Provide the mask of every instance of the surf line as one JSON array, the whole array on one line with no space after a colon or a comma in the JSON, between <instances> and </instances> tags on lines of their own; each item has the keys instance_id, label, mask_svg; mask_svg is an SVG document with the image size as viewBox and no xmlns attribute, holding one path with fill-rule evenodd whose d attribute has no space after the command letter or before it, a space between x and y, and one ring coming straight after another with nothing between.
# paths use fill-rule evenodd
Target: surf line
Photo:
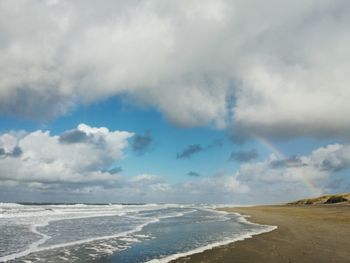
<instances>
[{"instance_id":1,"label":"surf line","mask_svg":"<svg viewBox=\"0 0 350 263\"><path fill-rule=\"evenodd\" d=\"M129 235L140 231L147 225L159 222L161 219L171 217L180 217L187 213L191 213L196 211L195 208L194 210L186 211L181 213L177 213L176 215L160 217L156 218L152 218L146 222L137 226L133 229L123 232L112 235L90 238L69 242L63 244L59 244L53 245L46 247L39 247L52 237L41 232L36 228L48 226L50 222L63 220L61 219L55 219L47 220L45 223L32 225L30 229L32 233L42 236L39 240L34 242L28 246L28 248L20 252L0 257L0 262L4 262L12 260L26 256L33 253L38 252L65 247L69 247L70 246L83 244L95 241L105 240L115 238L128 236ZM138 218L140 217L132 216L131 215L127 217L134 218ZM85 218L84 216L80 218Z\"/></svg>"},{"instance_id":2,"label":"surf line","mask_svg":"<svg viewBox=\"0 0 350 263\"><path fill-rule=\"evenodd\" d=\"M153 259L145 262L146 263L168 263L172 261L180 258L189 256L195 254L204 252L204 251L230 244L235 242L240 241L251 238L256 235L260 235L261 234L270 232L278 228L277 226L269 225L264 225L258 224L251 222L246 219L247 216L242 215L238 213L232 213L239 217L241 223L248 224L250 224L259 226L263 226L266 228L259 230L258 230L248 233L243 233L239 236L229 239L222 241L215 242L207 245L190 250L186 252L181 252L177 253L157 259Z\"/></svg>"},{"instance_id":3,"label":"surf line","mask_svg":"<svg viewBox=\"0 0 350 263\"><path fill-rule=\"evenodd\" d=\"M53 245L46 247L39 247L52 237L37 230L38 227L42 227L46 226L51 222L56 220L47 221L45 224L36 224L31 227L31 231L41 236L42 238L35 242L31 244L28 248L23 251L5 256L0 257L0 262L4 262L26 256L32 253L38 252L65 247L69 247L70 246L83 244L95 241L105 240L115 238L127 236L140 231L146 226L153 223L159 222L159 218L155 218L150 220L147 222L135 227L135 228L130 230L112 235L105 236L85 239L69 242L62 244Z\"/></svg>"},{"instance_id":4,"label":"surf line","mask_svg":"<svg viewBox=\"0 0 350 263\"><path fill-rule=\"evenodd\" d=\"M60 218L58 219L49 219L44 222L45 223L37 224L32 224L30 227L30 231L35 234L36 234L42 237L38 240L32 243L24 250L19 252L4 256L0 257L0 262L4 262L18 258L20 258L28 255L32 253L57 248L71 246L76 244L80 244L84 243L91 242L91 240L81 240L82 242L78 241L46 247L40 247L40 245L42 245L48 240L52 237L43 233L41 233L38 229L39 227L43 227L47 226L51 222L63 220L65 220ZM102 216L108 216L123 215L127 214L124 212L120 213L119 211L116 215L116 213L105 214ZM83 216L69 218L71 219L95 217L96 215L92 216ZM115 234L114 236L108 236L102 237L102 239L115 238Z\"/></svg>"},{"instance_id":5,"label":"surf line","mask_svg":"<svg viewBox=\"0 0 350 263\"><path fill-rule=\"evenodd\" d=\"M36 224L32 225L30 229L32 233L33 233L38 235L42 237L38 240L29 245L30 246L26 249L20 252L1 257L0 258L0 262L4 262L29 255L31 253L38 251L40 245L44 244L45 242L51 238L51 236L45 234L40 232L37 228L47 226L49 223L49 221L44 222L46 223L40 224Z\"/></svg>"}]
</instances>

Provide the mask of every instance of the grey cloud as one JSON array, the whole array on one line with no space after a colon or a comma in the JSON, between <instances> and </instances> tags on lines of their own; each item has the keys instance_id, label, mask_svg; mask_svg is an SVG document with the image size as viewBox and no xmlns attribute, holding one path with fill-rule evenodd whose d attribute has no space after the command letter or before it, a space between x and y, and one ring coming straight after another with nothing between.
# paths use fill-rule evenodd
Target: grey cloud
<instances>
[{"instance_id":1,"label":"grey cloud","mask_svg":"<svg viewBox=\"0 0 350 263\"><path fill-rule=\"evenodd\" d=\"M1 156L6 157L19 157L21 156L23 152L21 148L19 146L15 146L12 150L13 151L7 152L6 152L4 148L0 148L0 158Z\"/></svg>"},{"instance_id":2,"label":"grey cloud","mask_svg":"<svg viewBox=\"0 0 350 263\"><path fill-rule=\"evenodd\" d=\"M273 168L285 168L286 166L286 161L284 160L274 160L270 162L270 166Z\"/></svg>"},{"instance_id":3,"label":"grey cloud","mask_svg":"<svg viewBox=\"0 0 350 263\"><path fill-rule=\"evenodd\" d=\"M189 181L173 184L167 181L166 177L148 174L142 174L137 176L127 177L120 177L113 175L117 178L111 185L105 182L93 183L60 183L50 184L39 182L22 182L16 185L12 185L11 190L8 186L12 184L10 181L0 184L0 198L3 200L11 200L11 203L18 199L21 194L22 200L31 201L34 194L34 200L39 200L37 196L40 196L40 201L47 201L54 197L58 202L67 201L70 197L73 202L121 202L128 203L132 202L157 203L161 202L172 203L194 203L200 201L210 203L230 203L235 196L245 194L248 190L246 186L242 184L233 176L226 175L216 176L210 176Z\"/></svg>"},{"instance_id":4,"label":"grey cloud","mask_svg":"<svg viewBox=\"0 0 350 263\"><path fill-rule=\"evenodd\" d=\"M229 159L230 161L243 162L248 162L254 160L258 158L258 154L256 150L255 149L251 149L253 150L245 151L232 152Z\"/></svg>"},{"instance_id":5,"label":"grey cloud","mask_svg":"<svg viewBox=\"0 0 350 263\"><path fill-rule=\"evenodd\" d=\"M198 144L194 144L186 147L181 153L177 153L176 158L177 156L177 159L185 158L189 158L193 155L203 151L205 150L205 148Z\"/></svg>"},{"instance_id":6,"label":"grey cloud","mask_svg":"<svg viewBox=\"0 0 350 263\"><path fill-rule=\"evenodd\" d=\"M285 159L279 159L273 154L263 161L247 163L242 164L236 173L239 181L244 182L252 189L265 189L267 195L271 192L279 196L283 195L283 191L288 191L291 195L296 196L320 195L329 191L334 192L344 191L349 182L349 178L342 173L337 172L343 170L350 169L350 144L332 144L324 147L320 147L314 150L309 155L292 156ZM312 187L308 186L312 183Z\"/></svg>"},{"instance_id":7,"label":"grey cloud","mask_svg":"<svg viewBox=\"0 0 350 263\"><path fill-rule=\"evenodd\" d=\"M349 162L350 145L344 144L330 145L316 149L310 155L294 156L281 160L290 164L283 167L281 163L274 163L277 157L273 155L262 161L256 162L242 163L237 171L233 174L218 173L214 176L203 176L175 184L168 182L166 177L147 174L131 177L125 177L105 171L94 174L89 171L86 175L85 166L81 167L86 158L93 158L86 163L98 160L105 151L96 152L96 146L89 144L74 144L62 145L57 142L57 137L37 132L35 137L24 139L28 148L23 149L24 156L29 148L40 156L42 147L41 142L50 138L50 143L44 144L52 147L54 142L55 147L46 154L59 154L52 157L61 159L59 165L63 163L71 164L71 156L65 157L75 151L73 155L78 152L80 147L91 147L91 151L76 162L84 176L73 174L71 169L63 173L55 173L54 169L47 174L43 173L38 166L22 164L21 158L14 159L6 158L0 158L0 195L3 200L17 200L19 194L23 196L25 200L29 200L30 195L48 193L41 201L56 195L60 202L74 193L74 201L81 200L102 200L106 202L116 201L151 202L190 202L227 203L246 204L286 202L313 194L321 194L327 192L347 191L349 184L349 179L344 173L336 173L332 174L334 167L342 167ZM325 159L331 162L332 171L323 171L323 163ZM24 171L31 168L35 169L18 177L20 168ZM313 190L305 184L305 180L313 184ZM71 146L67 152L61 153L62 148L66 149ZM110 167L113 163L107 162L105 166ZM32 140L37 139L28 145L28 139ZM117 145L112 144L113 151ZM41 161L36 158L35 162ZM9 172L13 173L6 177ZM110 154L115 156L115 152ZM273 168L274 164L277 168ZM192 171L188 173L196 173Z\"/></svg>"},{"instance_id":8,"label":"grey cloud","mask_svg":"<svg viewBox=\"0 0 350 263\"><path fill-rule=\"evenodd\" d=\"M223 140L221 139L216 139L212 141L212 142L205 146L203 146L200 144L195 144L189 145L181 152L176 154L177 159L187 158L191 158L194 155L207 150L212 149L210 148L221 147L223 144Z\"/></svg>"},{"instance_id":9,"label":"grey cloud","mask_svg":"<svg viewBox=\"0 0 350 263\"><path fill-rule=\"evenodd\" d=\"M123 171L122 167L115 167L113 168L108 170L109 173L111 174L115 174L119 173Z\"/></svg>"},{"instance_id":10,"label":"grey cloud","mask_svg":"<svg viewBox=\"0 0 350 263\"><path fill-rule=\"evenodd\" d=\"M239 145L241 145L245 143L251 136L249 132L250 132L249 130L245 130L240 127L237 126L233 127L230 126L228 129L228 136L232 143Z\"/></svg>"},{"instance_id":11,"label":"grey cloud","mask_svg":"<svg viewBox=\"0 0 350 263\"><path fill-rule=\"evenodd\" d=\"M191 171L186 174L189 176L194 177L198 177L202 176L198 173L193 171Z\"/></svg>"},{"instance_id":12,"label":"grey cloud","mask_svg":"<svg viewBox=\"0 0 350 263\"><path fill-rule=\"evenodd\" d=\"M59 84L54 85L43 82L44 83L29 84L22 86L18 86L15 90L11 91L12 96L10 100L0 100L0 113L7 114L22 118L39 120L40 121L46 121L53 118L58 117L72 110L74 107L75 102L73 97L60 94ZM2 86L0 82L0 95Z\"/></svg>"},{"instance_id":13,"label":"grey cloud","mask_svg":"<svg viewBox=\"0 0 350 263\"><path fill-rule=\"evenodd\" d=\"M77 143L86 142L88 138L87 134L85 132L75 129L74 130L70 130L65 132L61 135L60 134L59 141L62 143Z\"/></svg>"},{"instance_id":14,"label":"grey cloud","mask_svg":"<svg viewBox=\"0 0 350 263\"><path fill-rule=\"evenodd\" d=\"M298 167L307 166L307 164L303 163L299 156L292 156L286 159L278 160L274 160L270 162L271 169L272 168L277 168L294 167Z\"/></svg>"},{"instance_id":15,"label":"grey cloud","mask_svg":"<svg viewBox=\"0 0 350 263\"><path fill-rule=\"evenodd\" d=\"M209 149L215 147L219 147L223 146L223 139L217 139L213 140L206 148Z\"/></svg>"},{"instance_id":16,"label":"grey cloud","mask_svg":"<svg viewBox=\"0 0 350 263\"><path fill-rule=\"evenodd\" d=\"M329 160L323 160L321 164L321 166L322 170L329 171L337 172L343 170L350 168L350 162L344 162L335 164L333 161Z\"/></svg>"},{"instance_id":17,"label":"grey cloud","mask_svg":"<svg viewBox=\"0 0 350 263\"><path fill-rule=\"evenodd\" d=\"M89 104L113 96L124 94L143 105L151 106L162 112L173 123L187 127L210 125L222 129L233 127L241 130L243 134L282 138L300 136L336 136L349 137L350 121L346 114L350 109L348 101L350 79L348 74L350 57L348 36L350 3L346 0L326 1L311 0L282 2L274 0L268 0L263 7L258 0L248 3L242 0L194 1L180 1L164 3L156 0L144 1L106 1L102 3L74 1L22 1L19 9L14 1L5 0L0 2L1 31L0 48L0 113L29 118L46 119L67 113L80 103ZM236 136L241 142L246 136ZM262 6L258 10L251 6Z\"/></svg>"},{"instance_id":18,"label":"grey cloud","mask_svg":"<svg viewBox=\"0 0 350 263\"><path fill-rule=\"evenodd\" d=\"M350 168L350 144L332 144L334 145L329 145L325 147L322 147L314 151L311 155L310 160L306 160L313 163L312 164L316 166L321 170L327 172L336 172Z\"/></svg>"},{"instance_id":19,"label":"grey cloud","mask_svg":"<svg viewBox=\"0 0 350 263\"><path fill-rule=\"evenodd\" d=\"M153 141L153 139L150 133L146 133L145 135L136 134L133 138L132 144L132 148L134 152L141 155L148 151Z\"/></svg>"},{"instance_id":20,"label":"grey cloud","mask_svg":"<svg viewBox=\"0 0 350 263\"><path fill-rule=\"evenodd\" d=\"M123 168L119 166L118 167L114 167L109 169L102 169L101 171L102 173L117 174L122 172L123 170Z\"/></svg>"},{"instance_id":21,"label":"grey cloud","mask_svg":"<svg viewBox=\"0 0 350 263\"><path fill-rule=\"evenodd\" d=\"M23 152L22 153L22 149L18 146L15 146L15 147L12 152L11 155L13 157L17 157L21 156Z\"/></svg>"},{"instance_id":22,"label":"grey cloud","mask_svg":"<svg viewBox=\"0 0 350 263\"><path fill-rule=\"evenodd\" d=\"M350 183L349 178L345 177L340 177L332 176L328 181L326 185L326 190L331 193L348 192L350 188Z\"/></svg>"}]
</instances>

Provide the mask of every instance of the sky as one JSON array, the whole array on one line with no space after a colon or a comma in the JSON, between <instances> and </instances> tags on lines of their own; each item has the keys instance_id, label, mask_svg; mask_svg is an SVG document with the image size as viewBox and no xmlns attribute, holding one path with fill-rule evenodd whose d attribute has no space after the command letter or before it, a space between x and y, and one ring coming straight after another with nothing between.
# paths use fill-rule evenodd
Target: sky
<instances>
[{"instance_id":1,"label":"sky","mask_svg":"<svg viewBox=\"0 0 350 263\"><path fill-rule=\"evenodd\" d=\"M350 2L346 0L303 0L291 1L267 0L263 2L256 0L191 0L167 1L153 0L107 1L25 0L21 1L3 0L0 4L0 202L128 202L256 204L278 203L330 193L349 192L350 186L350 48Z\"/></svg>"}]
</instances>

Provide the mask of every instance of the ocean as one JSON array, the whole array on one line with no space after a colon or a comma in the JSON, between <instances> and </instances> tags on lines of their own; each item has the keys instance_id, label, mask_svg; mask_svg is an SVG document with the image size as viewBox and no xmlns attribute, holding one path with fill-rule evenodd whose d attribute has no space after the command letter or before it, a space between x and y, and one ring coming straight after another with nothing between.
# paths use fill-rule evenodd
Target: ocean
<instances>
[{"instance_id":1,"label":"ocean","mask_svg":"<svg viewBox=\"0 0 350 263\"><path fill-rule=\"evenodd\" d=\"M147 262L168 262L179 257L203 251L211 248L247 238L265 232L271 231L276 227L252 224L239 214L230 214L214 210L218 206L206 205L154 204L28 204L0 203L0 262L43 262L47 263L70 262L128 263Z\"/></svg>"}]
</instances>

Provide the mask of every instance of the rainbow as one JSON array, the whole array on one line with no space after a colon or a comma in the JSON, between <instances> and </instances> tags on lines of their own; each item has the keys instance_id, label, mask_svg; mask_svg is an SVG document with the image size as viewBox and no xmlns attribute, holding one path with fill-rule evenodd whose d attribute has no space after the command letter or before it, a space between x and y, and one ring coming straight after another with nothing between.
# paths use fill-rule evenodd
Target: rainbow
<instances>
[{"instance_id":1,"label":"rainbow","mask_svg":"<svg viewBox=\"0 0 350 263\"><path fill-rule=\"evenodd\" d=\"M266 148L277 157L279 161L284 161L287 167L292 165L294 164L289 161L289 157L281 151L279 149L266 139L255 135L254 138L262 145ZM319 196L323 193L322 189L317 186L311 179L306 176L301 176L300 178L302 183L304 184L309 191L312 196Z\"/></svg>"}]
</instances>

